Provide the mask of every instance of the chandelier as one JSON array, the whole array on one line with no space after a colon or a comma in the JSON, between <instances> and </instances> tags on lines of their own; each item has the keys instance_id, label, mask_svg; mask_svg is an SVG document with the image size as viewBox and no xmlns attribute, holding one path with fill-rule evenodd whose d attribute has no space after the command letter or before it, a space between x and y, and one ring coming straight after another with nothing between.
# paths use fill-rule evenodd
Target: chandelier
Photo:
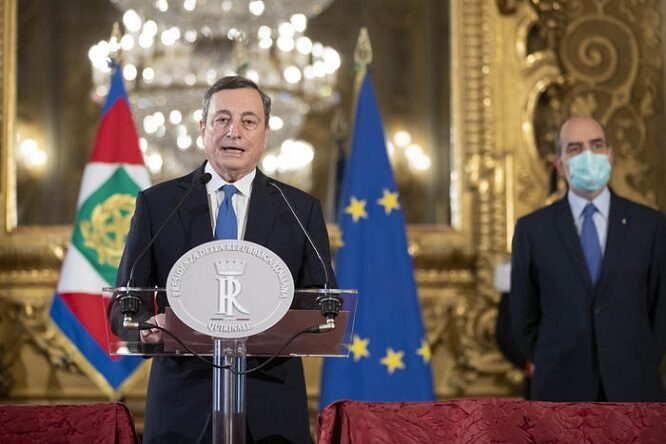
<instances>
[{"instance_id":1,"label":"chandelier","mask_svg":"<svg viewBox=\"0 0 666 444\"><path fill-rule=\"evenodd\" d=\"M146 163L155 180L161 180L187 173L201 163L203 143L199 135L202 93L219 78L225 75L239 74L254 80L273 100L267 152L261 166L267 173L308 190L311 184L311 163L315 155L313 145L298 139L308 113L329 109L339 101L336 85L340 56L334 49L312 41L305 34L308 18L324 9L333 0L273 0L265 3L259 0L186 0L172 1L110 0L123 11L124 33L93 45L88 52L93 68L94 100L103 101L107 93L110 71L107 60L116 50L122 50L124 76Z\"/></svg>"}]
</instances>

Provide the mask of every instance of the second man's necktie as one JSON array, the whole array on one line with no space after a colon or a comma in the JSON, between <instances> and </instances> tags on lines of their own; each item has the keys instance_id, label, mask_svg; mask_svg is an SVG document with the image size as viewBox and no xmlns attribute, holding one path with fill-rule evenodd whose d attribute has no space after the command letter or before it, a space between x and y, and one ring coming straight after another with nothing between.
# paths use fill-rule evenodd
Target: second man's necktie
<instances>
[{"instance_id":1,"label":"second man's necktie","mask_svg":"<svg viewBox=\"0 0 666 444\"><path fill-rule=\"evenodd\" d=\"M583 210L583 221L581 233L581 243L592 281L595 285L598 280L601 268L602 257L602 253L597 230L593 220L593 216L597 209L592 203L588 203Z\"/></svg>"},{"instance_id":2,"label":"second man's necktie","mask_svg":"<svg viewBox=\"0 0 666 444\"><path fill-rule=\"evenodd\" d=\"M232 203L232 196L239 191L237 189L234 185L227 184L220 188L224 194L224 198L220 206L216 222L215 235L215 239L237 239L237 218Z\"/></svg>"}]
</instances>

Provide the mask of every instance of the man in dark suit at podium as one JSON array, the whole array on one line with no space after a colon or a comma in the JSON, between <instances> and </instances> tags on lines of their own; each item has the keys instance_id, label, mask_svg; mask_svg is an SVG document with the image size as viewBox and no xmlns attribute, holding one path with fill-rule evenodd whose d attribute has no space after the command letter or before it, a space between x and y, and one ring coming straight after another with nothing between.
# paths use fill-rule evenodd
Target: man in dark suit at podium
<instances>
[{"instance_id":1,"label":"man in dark suit at podium","mask_svg":"<svg viewBox=\"0 0 666 444\"><path fill-rule=\"evenodd\" d=\"M270 182L278 183L324 257L329 276L333 276L330 264L328 237L320 203L317 199L297 189L268 179L257 167L267 143L271 99L252 82L240 77L225 77L216 82L205 94L200 129L207 161L198 169L186 176L160 184L139 193L117 281L119 285L126 285L130 270L139 254L184 194L193 187L197 187L169 222L136 267L133 285L164 287L171 268L183 253L200 244L219 238L237 238L261 244L278 254L289 267L297 288L323 287L325 282L323 267L280 193ZM144 435L145 443L190 443L211 441L212 371L210 365L191 357L155 357L152 363L147 396ZM306 393L301 359L280 358L255 373L248 374L246 395L247 403L247 442L310 442ZM164 314L155 315L152 301L143 301L138 319L164 324ZM159 342L161 331L146 330L141 332L142 342ZM206 172L213 178L203 186L200 180ZM158 312L163 312L166 300L157 300Z\"/></svg>"},{"instance_id":2,"label":"man in dark suit at podium","mask_svg":"<svg viewBox=\"0 0 666 444\"><path fill-rule=\"evenodd\" d=\"M659 371L660 361L664 355L666 336L666 223L663 214L618 196L607 187L613 158L603 127L592 118L575 117L566 121L561 128L558 139L557 166L568 182L569 190L563 199L518 220L513 241L510 307L513 332L532 369L532 399L554 401L664 401L666 397Z\"/></svg>"}]
</instances>

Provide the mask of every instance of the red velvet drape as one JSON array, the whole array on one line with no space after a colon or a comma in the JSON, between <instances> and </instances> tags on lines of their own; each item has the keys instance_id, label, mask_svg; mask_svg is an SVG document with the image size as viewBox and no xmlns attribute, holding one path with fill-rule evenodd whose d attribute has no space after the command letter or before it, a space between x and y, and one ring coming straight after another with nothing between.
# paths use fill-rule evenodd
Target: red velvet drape
<instances>
[{"instance_id":1,"label":"red velvet drape","mask_svg":"<svg viewBox=\"0 0 666 444\"><path fill-rule=\"evenodd\" d=\"M58 405L49 406L13 405L0 406L0 443L7 444L65 443L70 444L134 444L140 442L135 431L132 416L128 409L121 403L108 404Z\"/></svg>"},{"instance_id":2,"label":"red velvet drape","mask_svg":"<svg viewBox=\"0 0 666 444\"><path fill-rule=\"evenodd\" d=\"M364 444L371 443L532 443L622 443L661 444L666 443L666 403L552 403L490 398L424 403L368 403L352 401L343 401L332 404L320 413L318 423L318 443Z\"/></svg>"}]
</instances>

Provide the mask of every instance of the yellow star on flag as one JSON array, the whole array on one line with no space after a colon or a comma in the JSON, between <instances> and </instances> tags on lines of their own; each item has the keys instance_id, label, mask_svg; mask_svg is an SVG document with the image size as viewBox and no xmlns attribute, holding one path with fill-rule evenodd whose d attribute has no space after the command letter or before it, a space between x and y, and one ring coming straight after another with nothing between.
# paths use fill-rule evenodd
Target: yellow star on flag
<instances>
[{"instance_id":1,"label":"yellow star on flag","mask_svg":"<svg viewBox=\"0 0 666 444\"><path fill-rule=\"evenodd\" d=\"M381 359L380 363L387 366L387 370L389 374L393 374L396 369L405 369L405 364L401 361L404 355L404 351L394 351L390 346L387 350L387 355Z\"/></svg>"},{"instance_id":2,"label":"yellow star on flag","mask_svg":"<svg viewBox=\"0 0 666 444\"><path fill-rule=\"evenodd\" d=\"M383 191L383 197L377 200L378 204L384 207L386 215L389 215L393 209L397 210L400 209L400 205L398 201L398 192L391 193L388 189L384 188Z\"/></svg>"},{"instance_id":3,"label":"yellow star on flag","mask_svg":"<svg viewBox=\"0 0 666 444\"><path fill-rule=\"evenodd\" d=\"M369 338L362 339L358 335L354 335L353 339L352 344L347 346L349 350L353 353L354 357L354 361L357 362L363 357L369 358L370 354L367 348L369 342Z\"/></svg>"},{"instance_id":4,"label":"yellow star on flag","mask_svg":"<svg viewBox=\"0 0 666 444\"><path fill-rule=\"evenodd\" d=\"M431 358L431 351L430 347L428 343L425 339L421 339L421 347L417 349L416 354L422 356L424 363L424 364L428 364L430 362Z\"/></svg>"},{"instance_id":5,"label":"yellow star on flag","mask_svg":"<svg viewBox=\"0 0 666 444\"><path fill-rule=\"evenodd\" d=\"M361 218L368 218L365 208L367 201L365 200L359 200L352 196L351 197L351 201L349 206L345 208L345 213L351 215L355 224Z\"/></svg>"}]
</instances>

